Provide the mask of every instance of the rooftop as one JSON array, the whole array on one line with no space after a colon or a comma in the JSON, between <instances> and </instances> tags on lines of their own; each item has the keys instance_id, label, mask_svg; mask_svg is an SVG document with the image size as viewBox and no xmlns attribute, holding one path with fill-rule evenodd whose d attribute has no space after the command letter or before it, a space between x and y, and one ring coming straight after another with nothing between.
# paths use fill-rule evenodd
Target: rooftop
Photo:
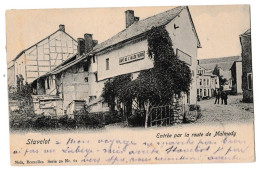
<instances>
[{"instance_id":1,"label":"rooftop","mask_svg":"<svg viewBox=\"0 0 260 169\"><path fill-rule=\"evenodd\" d=\"M125 41L134 37L136 37L145 33L151 29L153 27L157 27L162 26L167 24L182 12L183 9L187 9L188 11L188 7L184 6L181 6L174 8L164 12L158 14L139 21L135 22L130 26L117 34L111 38L99 44L95 47L94 48L94 52L98 52L109 47ZM195 30L195 35L197 38L197 47L201 47L196 31ZM191 17L190 16L190 20L193 27L194 27Z\"/></svg>"},{"instance_id":2,"label":"rooftop","mask_svg":"<svg viewBox=\"0 0 260 169\"><path fill-rule=\"evenodd\" d=\"M209 70L214 70L215 66L217 65L224 70L230 70L231 66L233 65L234 61L239 61L241 58L241 56L233 56L229 57L214 58L208 59L203 59L199 60L200 65Z\"/></svg>"}]
</instances>

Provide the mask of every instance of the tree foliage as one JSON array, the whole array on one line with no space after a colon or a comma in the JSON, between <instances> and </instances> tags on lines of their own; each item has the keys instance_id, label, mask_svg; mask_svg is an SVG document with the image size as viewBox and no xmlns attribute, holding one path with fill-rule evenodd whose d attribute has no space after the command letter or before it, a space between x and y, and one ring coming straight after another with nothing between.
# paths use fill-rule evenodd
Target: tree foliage
<instances>
[{"instance_id":1,"label":"tree foliage","mask_svg":"<svg viewBox=\"0 0 260 169\"><path fill-rule=\"evenodd\" d=\"M224 75L221 75L220 71L220 67L218 65L217 63L212 73L213 74L219 77L219 81L221 86L226 84L227 83L227 79L222 76Z\"/></svg>"}]
</instances>

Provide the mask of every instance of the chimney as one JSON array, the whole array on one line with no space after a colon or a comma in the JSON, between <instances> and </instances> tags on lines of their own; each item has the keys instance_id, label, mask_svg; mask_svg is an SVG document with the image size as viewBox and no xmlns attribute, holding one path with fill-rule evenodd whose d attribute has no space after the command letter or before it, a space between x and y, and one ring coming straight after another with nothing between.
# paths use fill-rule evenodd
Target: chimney
<instances>
[{"instance_id":1,"label":"chimney","mask_svg":"<svg viewBox=\"0 0 260 169\"><path fill-rule=\"evenodd\" d=\"M84 53L85 53L85 40L82 38L78 38L77 41L78 41L77 52L80 56Z\"/></svg>"},{"instance_id":2,"label":"chimney","mask_svg":"<svg viewBox=\"0 0 260 169\"><path fill-rule=\"evenodd\" d=\"M133 10L128 10L126 11L125 12L126 25L126 29L127 28L132 25L135 21L134 12Z\"/></svg>"},{"instance_id":3,"label":"chimney","mask_svg":"<svg viewBox=\"0 0 260 169\"><path fill-rule=\"evenodd\" d=\"M65 32L65 25L61 24L59 26L59 30Z\"/></svg>"},{"instance_id":4,"label":"chimney","mask_svg":"<svg viewBox=\"0 0 260 169\"><path fill-rule=\"evenodd\" d=\"M85 52L86 54L90 52L93 48L93 41L92 34L90 34L86 33L85 35L84 33L85 45Z\"/></svg>"},{"instance_id":5,"label":"chimney","mask_svg":"<svg viewBox=\"0 0 260 169\"><path fill-rule=\"evenodd\" d=\"M98 40L93 40L93 47L94 47L98 44Z\"/></svg>"}]
</instances>

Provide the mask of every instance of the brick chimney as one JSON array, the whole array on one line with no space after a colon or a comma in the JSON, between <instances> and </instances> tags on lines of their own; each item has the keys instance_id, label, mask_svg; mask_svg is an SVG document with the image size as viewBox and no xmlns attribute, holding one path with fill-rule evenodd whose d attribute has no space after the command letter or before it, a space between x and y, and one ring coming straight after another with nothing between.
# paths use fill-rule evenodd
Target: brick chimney
<instances>
[{"instance_id":1,"label":"brick chimney","mask_svg":"<svg viewBox=\"0 0 260 169\"><path fill-rule=\"evenodd\" d=\"M129 10L125 11L125 16L126 24L126 28L127 28L132 25L135 21L134 11L132 10Z\"/></svg>"},{"instance_id":2,"label":"brick chimney","mask_svg":"<svg viewBox=\"0 0 260 169\"><path fill-rule=\"evenodd\" d=\"M65 25L61 24L59 26L59 30L65 32Z\"/></svg>"},{"instance_id":3,"label":"brick chimney","mask_svg":"<svg viewBox=\"0 0 260 169\"><path fill-rule=\"evenodd\" d=\"M78 54L81 55L84 53L85 53L85 40L82 38L78 38L77 41L78 42L77 51Z\"/></svg>"},{"instance_id":4,"label":"brick chimney","mask_svg":"<svg viewBox=\"0 0 260 169\"><path fill-rule=\"evenodd\" d=\"M85 52L86 54L90 52L91 50L92 52L93 46L93 39L92 34L85 33L84 35L85 43Z\"/></svg>"}]
</instances>

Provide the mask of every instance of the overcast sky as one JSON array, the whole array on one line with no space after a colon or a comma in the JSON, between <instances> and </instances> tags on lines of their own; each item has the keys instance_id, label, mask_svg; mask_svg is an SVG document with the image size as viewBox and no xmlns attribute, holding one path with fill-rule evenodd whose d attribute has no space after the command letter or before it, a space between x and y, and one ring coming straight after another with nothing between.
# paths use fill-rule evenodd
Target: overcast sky
<instances>
[{"instance_id":1,"label":"overcast sky","mask_svg":"<svg viewBox=\"0 0 260 169\"><path fill-rule=\"evenodd\" d=\"M142 7L132 8L100 8L78 9L70 9L30 10L13 10L6 13L7 50L7 61L9 61L15 57L19 52L34 44L57 30L59 24L64 24L66 28L66 32L76 39L79 37L83 37L84 33L89 33L93 34L93 38L98 40L99 43L111 37L125 28L125 19L124 10L131 9L135 11L135 15L140 17L140 20L172 8L174 7ZM218 57L233 56L240 55L241 51L241 48L239 40L239 35L243 33L250 28L250 11L249 6L235 5L237 6L191 6L189 7L202 47L203 48L198 49L198 59Z\"/></svg>"}]
</instances>

